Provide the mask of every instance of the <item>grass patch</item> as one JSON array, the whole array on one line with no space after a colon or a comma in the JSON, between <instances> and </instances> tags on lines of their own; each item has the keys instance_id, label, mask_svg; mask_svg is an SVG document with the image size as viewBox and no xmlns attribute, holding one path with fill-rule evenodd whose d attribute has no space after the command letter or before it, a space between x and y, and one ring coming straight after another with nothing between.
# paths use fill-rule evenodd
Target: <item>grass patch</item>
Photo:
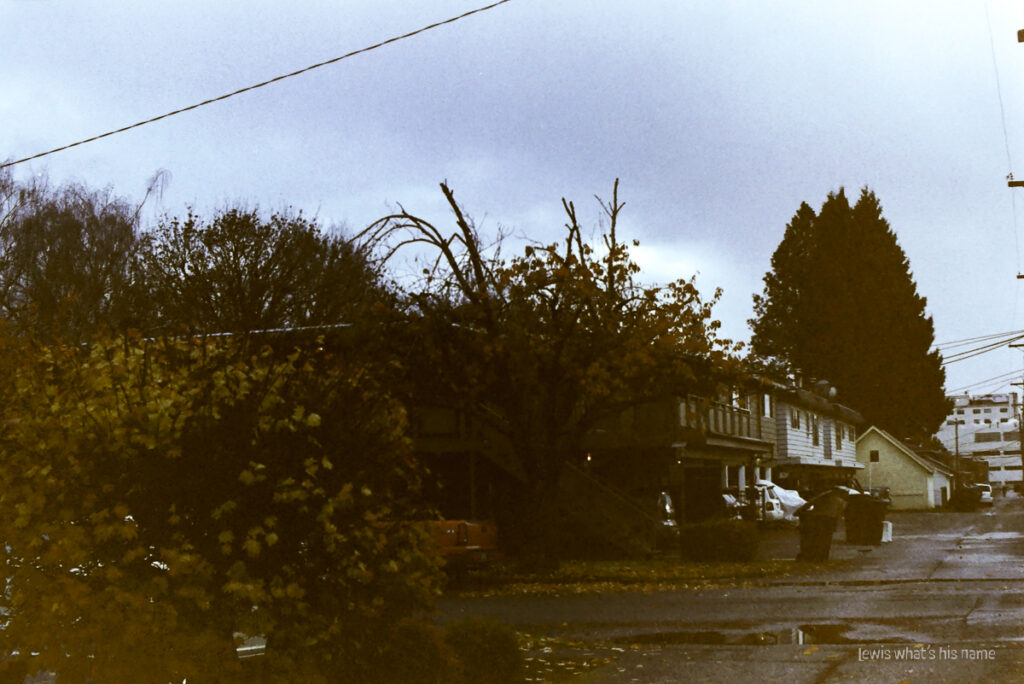
<instances>
[{"instance_id":1,"label":"grass patch","mask_svg":"<svg viewBox=\"0 0 1024 684\"><path fill-rule=\"evenodd\" d=\"M793 569L792 561L778 560L755 562L689 562L676 559L655 559L632 561L566 561L556 570L544 573L521 573L508 566L495 566L469 574L461 583L450 586L445 593L462 596L541 595L561 595L602 593L625 591L650 593L664 591L736 585L771 577L783 577Z\"/></svg>"}]
</instances>

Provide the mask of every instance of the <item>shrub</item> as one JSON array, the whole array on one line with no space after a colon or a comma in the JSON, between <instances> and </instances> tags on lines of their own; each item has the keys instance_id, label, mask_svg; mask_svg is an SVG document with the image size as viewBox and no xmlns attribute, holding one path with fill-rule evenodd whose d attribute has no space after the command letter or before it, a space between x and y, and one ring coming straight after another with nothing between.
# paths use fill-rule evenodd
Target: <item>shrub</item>
<instances>
[{"instance_id":1,"label":"shrub","mask_svg":"<svg viewBox=\"0 0 1024 684\"><path fill-rule=\"evenodd\" d=\"M524 659L519 647L518 638L514 630L495 619L474 617L461 619L449 624L446 631L446 641L460 660L466 684L507 684L521 680L524 667Z\"/></svg>"},{"instance_id":2,"label":"shrub","mask_svg":"<svg viewBox=\"0 0 1024 684\"><path fill-rule=\"evenodd\" d=\"M254 349L234 340L110 340L87 346L22 349L0 329L0 358L9 381L0 391L5 413L0 430L0 536L0 580L6 585L7 603L0 650L34 668L58 672L62 681L236 681L240 671L233 632L267 637L267 656L258 667L273 681L325 682L348 663L371 657L390 625L430 607L441 583L438 560L427 536L406 521L418 518L421 471L404 436L404 411L372 377L367 366L312 344L309 350Z\"/></svg>"},{"instance_id":3,"label":"shrub","mask_svg":"<svg viewBox=\"0 0 1024 684\"><path fill-rule=\"evenodd\" d=\"M753 559L757 551L758 533L756 523L742 520L716 520L681 526L680 531L680 551L683 559L697 561L749 561Z\"/></svg>"},{"instance_id":4,"label":"shrub","mask_svg":"<svg viewBox=\"0 0 1024 684\"><path fill-rule=\"evenodd\" d=\"M454 650L447 642L444 631L437 626L422 619L404 619L395 624L389 631L376 659L372 660L367 671L357 674L359 680L371 684L390 684L398 682L405 684L448 684L462 680L462 670Z\"/></svg>"}]
</instances>

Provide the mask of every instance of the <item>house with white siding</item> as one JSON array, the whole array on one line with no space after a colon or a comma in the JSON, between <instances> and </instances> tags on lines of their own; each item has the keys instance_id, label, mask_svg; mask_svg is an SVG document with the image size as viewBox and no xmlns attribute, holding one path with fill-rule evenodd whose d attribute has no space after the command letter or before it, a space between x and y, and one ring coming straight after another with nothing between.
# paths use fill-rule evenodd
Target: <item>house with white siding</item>
<instances>
[{"instance_id":1,"label":"house with white siding","mask_svg":"<svg viewBox=\"0 0 1024 684\"><path fill-rule=\"evenodd\" d=\"M776 424L774 468L776 482L787 489L794 489L804 495L811 495L838 484L846 484L864 468L858 461L856 449L857 429L864 419L856 412L833 401L821 393L798 387L775 387L773 394Z\"/></svg>"}]
</instances>

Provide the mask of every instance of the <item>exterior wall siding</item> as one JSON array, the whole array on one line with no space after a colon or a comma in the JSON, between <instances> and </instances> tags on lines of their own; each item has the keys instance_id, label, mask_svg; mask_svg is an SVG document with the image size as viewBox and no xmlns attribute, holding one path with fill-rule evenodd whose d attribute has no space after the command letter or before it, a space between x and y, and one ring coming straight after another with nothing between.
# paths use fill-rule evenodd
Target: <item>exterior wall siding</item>
<instances>
[{"instance_id":1,"label":"exterior wall siding","mask_svg":"<svg viewBox=\"0 0 1024 684\"><path fill-rule=\"evenodd\" d=\"M854 427L840 420L830 421L831 440L832 456L834 460L842 460L845 462L857 462L857 453L855 432ZM836 447L835 440L835 430L841 431L841 442L839 447Z\"/></svg>"},{"instance_id":2,"label":"exterior wall siding","mask_svg":"<svg viewBox=\"0 0 1024 684\"><path fill-rule=\"evenodd\" d=\"M865 466L861 485L867 487L889 487L893 509L922 509L934 507L938 491L933 482L932 474L875 431L863 437L857 445L857 459ZM870 462L870 453L873 449L878 451L879 462Z\"/></svg>"},{"instance_id":3,"label":"exterior wall siding","mask_svg":"<svg viewBox=\"0 0 1024 684\"><path fill-rule=\"evenodd\" d=\"M780 402L776 404L778 414L776 424L778 430L777 447L777 453L781 458L792 457L809 457L825 461L825 449L822 436L824 420L818 415L811 411ZM815 418L818 422L818 444L814 445L813 428ZM799 427L793 427L791 421L794 411L799 415Z\"/></svg>"},{"instance_id":4,"label":"exterior wall siding","mask_svg":"<svg viewBox=\"0 0 1024 684\"><path fill-rule=\"evenodd\" d=\"M780 402L776 402L775 409L776 443L776 456L779 458L785 458L791 455L789 429L790 413L793 409L788 405Z\"/></svg>"}]
</instances>

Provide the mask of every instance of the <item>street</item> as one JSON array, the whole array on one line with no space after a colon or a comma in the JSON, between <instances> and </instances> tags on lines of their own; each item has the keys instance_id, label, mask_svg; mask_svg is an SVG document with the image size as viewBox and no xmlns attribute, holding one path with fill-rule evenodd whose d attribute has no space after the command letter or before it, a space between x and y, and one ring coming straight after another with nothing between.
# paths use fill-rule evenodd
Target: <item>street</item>
<instances>
[{"instance_id":1,"label":"street","mask_svg":"<svg viewBox=\"0 0 1024 684\"><path fill-rule=\"evenodd\" d=\"M880 682L1024 681L1024 499L1012 494L996 498L995 505L972 512L890 512L894 541L876 548L845 545L841 525L833 544L830 562L814 565L795 564L787 575L734 586L653 593L443 599L439 607L442 621L465 615L490 615L538 639L537 656L546 666L530 671L533 681L628 682L682 682L781 681L794 683L867 681ZM766 533L761 550L763 558L793 558L799 545L795 529L778 527Z\"/></svg>"}]
</instances>

